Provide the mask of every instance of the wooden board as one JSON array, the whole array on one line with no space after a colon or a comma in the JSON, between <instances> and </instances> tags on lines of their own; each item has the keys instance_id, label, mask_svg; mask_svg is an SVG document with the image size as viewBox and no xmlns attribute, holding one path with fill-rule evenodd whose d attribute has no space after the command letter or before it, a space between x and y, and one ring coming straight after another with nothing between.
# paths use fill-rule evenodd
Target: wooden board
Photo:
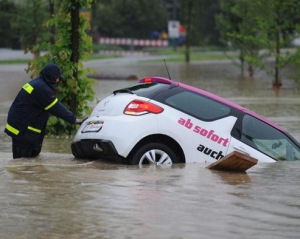
<instances>
[{"instance_id":1,"label":"wooden board","mask_svg":"<svg viewBox=\"0 0 300 239\"><path fill-rule=\"evenodd\" d=\"M227 171L240 172L244 172L250 168L257 164L258 160L255 158L251 157L248 155L235 151L233 151L233 152L229 154L221 159L207 166L208 169L219 170Z\"/></svg>"}]
</instances>

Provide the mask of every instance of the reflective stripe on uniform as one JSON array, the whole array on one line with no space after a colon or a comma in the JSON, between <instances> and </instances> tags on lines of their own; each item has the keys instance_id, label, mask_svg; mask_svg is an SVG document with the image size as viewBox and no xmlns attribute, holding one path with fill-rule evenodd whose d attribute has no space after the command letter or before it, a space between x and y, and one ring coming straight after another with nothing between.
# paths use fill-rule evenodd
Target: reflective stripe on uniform
<instances>
[{"instance_id":1,"label":"reflective stripe on uniform","mask_svg":"<svg viewBox=\"0 0 300 239\"><path fill-rule=\"evenodd\" d=\"M41 133L41 130L30 126L28 126L27 129L28 129L35 132L40 133Z\"/></svg>"},{"instance_id":2,"label":"reflective stripe on uniform","mask_svg":"<svg viewBox=\"0 0 300 239\"><path fill-rule=\"evenodd\" d=\"M16 135L18 135L19 134L19 130L18 130L7 123L6 125L6 129Z\"/></svg>"},{"instance_id":3,"label":"reflective stripe on uniform","mask_svg":"<svg viewBox=\"0 0 300 239\"><path fill-rule=\"evenodd\" d=\"M29 83L26 83L23 87L24 90L29 94L31 94L34 89ZM58 101L57 97L53 102L43 109L47 110L51 108L53 106L58 102Z\"/></svg>"},{"instance_id":4,"label":"reflective stripe on uniform","mask_svg":"<svg viewBox=\"0 0 300 239\"><path fill-rule=\"evenodd\" d=\"M55 105L58 101L57 97L51 104L44 108L46 110L50 109L51 107Z\"/></svg>"},{"instance_id":5,"label":"reflective stripe on uniform","mask_svg":"<svg viewBox=\"0 0 300 239\"><path fill-rule=\"evenodd\" d=\"M22 88L29 94L31 94L34 89L29 83L26 83Z\"/></svg>"}]
</instances>

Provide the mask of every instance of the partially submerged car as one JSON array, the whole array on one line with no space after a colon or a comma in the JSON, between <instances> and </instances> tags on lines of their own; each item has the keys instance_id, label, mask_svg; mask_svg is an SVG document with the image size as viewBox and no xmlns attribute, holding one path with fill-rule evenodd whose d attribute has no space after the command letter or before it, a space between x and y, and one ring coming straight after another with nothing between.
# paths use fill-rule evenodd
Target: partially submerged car
<instances>
[{"instance_id":1,"label":"partially submerged car","mask_svg":"<svg viewBox=\"0 0 300 239\"><path fill-rule=\"evenodd\" d=\"M245 108L206 91L162 77L148 77L140 80L135 84L129 87L117 90L99 102L91 114L83 123L78 130L71 147L73 155L77 158L98 159L120 159L130 164L164 164L202 162L213 163L234 151L237 151L255 158L260 162L275 162L281 160L291 161L300 159L300 145L291 135L278 125L259 115Z\"/></svg>"}]
</instances>

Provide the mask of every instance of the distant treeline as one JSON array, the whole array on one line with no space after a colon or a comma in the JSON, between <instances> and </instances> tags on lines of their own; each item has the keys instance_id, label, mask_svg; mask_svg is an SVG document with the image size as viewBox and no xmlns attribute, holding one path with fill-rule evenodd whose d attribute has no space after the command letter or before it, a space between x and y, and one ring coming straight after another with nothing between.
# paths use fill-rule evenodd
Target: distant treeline
<instances>
[{"instance_id":1,"label":"distant treeline","mask_svg":"<svg viewBox=\"0 0 300 239\"><path fill-rule=\"evenodd\" d=\"M107 37L119 37L148 39L152 37L151 33L155 31L162 32L167 32L168 28L168 22L172 20L179 21L182 25L186 26L189 20L188 15L192 15L190 25L190 41L191 45L199 46L208 45L223 45L220 36L220 32L217 28L216 20L215 16L220 13L219 0L116 0L94 0L91 7L88 11L82 10L90 19L91 27L89 34L96 39L100 36ZM0 0L0 47L11 48L25 48L35 45L40 42L51 39L55 42L55 29L44 28L43 23L54 15L52 14L57 14L61 0ZM187 10L192 3L192 12Z\"/></svg>"}]
</instances>

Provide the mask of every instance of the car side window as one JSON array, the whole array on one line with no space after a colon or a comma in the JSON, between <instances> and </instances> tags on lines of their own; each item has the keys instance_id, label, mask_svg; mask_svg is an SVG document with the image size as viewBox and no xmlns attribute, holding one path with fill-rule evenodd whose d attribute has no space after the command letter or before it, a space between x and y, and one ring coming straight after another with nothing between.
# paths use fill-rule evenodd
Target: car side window
<instances>
[{"instance_id":1,"label":"car side window","mask_svg":"<svg viewBox=\"0 0 300 239\"><path fill-rule=\"evenodd\" d=\"M283 133L277 129L266 123L250 115L245 114L243 118L242 123L241 141L250 146L273 158L277 160L284 160L291 161L300 159L300 150L298 146L292 142L293 141Z\"/></svg>"},{"instance_id":2,"label":"car side window","mask_svg":"<svg viewBox=\"0 0 300 239\"><path fill-rule=\"evenodd\" d=\"M188 114L205 121L210 121L218 119L229 115L230 111L230 107L213 100L192 92L188 91L181 91L166 98L165 101L166 104Z\"/></svg>"}]
</instances>

